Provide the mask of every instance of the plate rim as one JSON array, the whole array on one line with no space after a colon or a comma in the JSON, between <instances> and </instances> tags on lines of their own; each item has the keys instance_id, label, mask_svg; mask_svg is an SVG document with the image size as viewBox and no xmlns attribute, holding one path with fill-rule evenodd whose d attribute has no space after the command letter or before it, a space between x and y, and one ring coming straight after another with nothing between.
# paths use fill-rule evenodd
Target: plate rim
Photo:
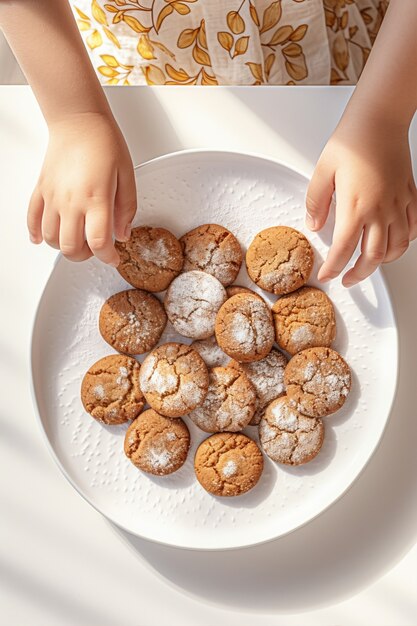
<instances>
[{"instance_id":1,"label":"plate rim","mask_svg":"<svg viewBox=\"0 0 417 626\"><path fill-rule=\"evenodd\" d=\"M77 493L107 521L129 534L150 542L167 547L192 551L219 552L249 548L257 546L281 539L305 526L326 512L348 493L366 469L380 446L392 415L392 409L398 392L400 351L399 336L397 318L391 292L381 268L376 270L388 295L389 308L394 322L393 329L395 345L395 381L392 395L382 430L370 454L358 472L340 494L318 512L292 528L286 531L274 536L230 546L208 546L186 545L162 540L133 531L101 510L97 506L71 477L64 466L55 450L53 445L48 436L40 413L34 381L34 340L42 302L45 296L46 288L52 276L56 272L58 264L62 261L63 255L60 251L54 260L52 268L43 286L42 292L36 306L31 326L29 340L30 392L37 424L50 455L61 472ZM158 163L171 159L196 154L217 155L232 157L247 157L257 159L290 170L309 181L309 176L300 169L294 167L283 160L270 157L261 153L251 152L244 152L222 149L189 148L175 151L154 157L134 167L135 172Z\"/></svg>"}]
</instances>

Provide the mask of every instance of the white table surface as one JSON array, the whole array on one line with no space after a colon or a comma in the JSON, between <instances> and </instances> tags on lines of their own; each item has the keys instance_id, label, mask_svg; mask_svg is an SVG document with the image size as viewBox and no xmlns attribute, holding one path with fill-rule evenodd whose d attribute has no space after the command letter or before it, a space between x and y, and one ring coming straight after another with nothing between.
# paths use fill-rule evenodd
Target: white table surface
<instances>
[{"instance_id":1,"label":"white table surface","mask_svg":"<svg viewBox=\"0 0 417 626\"><path fill-rule=\"evenodd\" d=\"M416 286L417 245L412 246L404 258L384 269L397 315L400 339L400 377L396 401L382 442L360 478L338 502L311 523L282 539L255 548L221 553L203 553L177 550L153 544L126 534L105 520L78 495L58 470L47 449L34 416L29 387L29 351L31 326L36 306L56 256L55 250L31 245L26 234L25 217L28 199L40 169L48 133L34 98L27 86L0 88L0 208L1 212L0 319L1 408L0 415L0 623L10 626L157 626L253 626L415 626L417 618L417 423L416 406L417 291ZM272 156L309 173L338 119L350 94L350 88L108 88L107 95L128 141L135 164L174 150L193 147L239 150ZM417 165L417 123L411 133Z\"/></svg>"}]
</instances>

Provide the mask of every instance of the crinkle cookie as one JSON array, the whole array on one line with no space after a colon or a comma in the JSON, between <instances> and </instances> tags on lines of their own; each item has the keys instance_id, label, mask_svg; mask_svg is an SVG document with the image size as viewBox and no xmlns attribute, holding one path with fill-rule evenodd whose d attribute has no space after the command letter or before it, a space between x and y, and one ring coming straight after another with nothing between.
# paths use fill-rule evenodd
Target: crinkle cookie
<instances>
[{"instance_id":1,"label":"crinkle cookie","mask_svg":"<svg viewBox=\"0 0 417 626\"><path fill-rule=\"evenodd\" d=\"M315 347L298 352L289 362L285 371L284 378L289 405L309 417L322 417L333 413L342 407L349 393L351 385L351 375L349 367L342 357L335 351L326 347Z\"/></svg>"},{"instance_id":2,"label":"crinkle cookie","mask_svg":"<svg viewBox=\"0 0 417 626\"><path fill-rule=\"evenodd\" d=\"M124 355L115 354L104 357L92 365L84 376L81 387L81 398L84 408L97 420L105 424L112 425L120 424L136 418L141 412L145 404L145 400L139 386L139 375L140 365L135 359Z\"/></svg>"},{"instance_id":3,"label":"crinkle cookie","mask_svg":"<svg viewBox=\"0 0 417 626\"><path fill-rule=\"evenodd\" d=\"M240 433L233 433L226 432L215 434L204 440L197 449L194 462L196 477L204 489L213 495L222 496L238 496L248 491L254 487L261 476L263 469L263 456L257 444L250 438Z\"/></svg>"},{"instance_id":4,"label":"crinkle cookie","mask_svg":"<svg viewBox=\"0 0 417 626\"><path fill-rule=\"evenodd\" d=\"M181 274L173 280L167 291L164 303L167 316L177 332L186 337L197 339L203 339L213 335L217 312L227 298L225 290L221 283L214 277L204 272L198 271L190 271Z\"/></svg>"},{"instance_id":5,"label":"crinkle cookie","mask_svg":"<svg viewBox=\"0 0 417 626\"><path fill-rule=\"evenodd\" d=\"M313 347L329 347L336 335L336 327L334 307L328 296L320 289L306 286L280 298L276 301L272 308L275 330L276 340L279 346L290 354L293 355L302 350Z\"/></svg>"},{"instance_id":6,"label":"crinkle cookie","mask_svg":"<svg viewBox=\"0 0 417 626\"><path fill-rule=\"evenodd\" d=\"M163 228L147 227L133 228L130 239L126 242L114 242L120 256L120 263L117 268L122 277L134 287L152 292L157 292L165 290L171 282L181 271L183 264L183 256L181 244L172 233Z\"/></svg>"},{"instance_id":7,"label":"crinkle cookie","mask_svg":"<svg viewBox=\"0 0 417 626\"><path fill-rule=\"evenodd\" d=\"M235 279L239 272L242 262L242 253L240 245L236 238L232 233L222 226L215 224L206 224L197 227L184 235L180 240L183 248L184 258L184 271L196 270L200 270L212 275L218 279L224 285L230 285Z\"/></svg>"},{"instance_id":8,"label":"crinkle cookie","mask_svg":"<svg viewBox=\"0 0 417 626\"><path fill-rule=\"evenodd\" d=\"M173 420L159 415L156 411L149 409L141 414L128 428L125 436L124 447L125 454L136 467L145 472L156 475L165 475L173 473L181 467L186 460L190 444L190 435L186 424L180 419Z\"/></svg>"},{"instance_id":9,"label":"crinkle cookie","mask_svg":"<svg viewBox=\"0 0 417 626\"><path fill-rule=\"evenodd\" d=\"M153 348L158 342L167 323L167 318L163 306L155 296L142 290L131 289L119 292L110 297L101 308L99 319L99 330L104 340L116 350L120 352L133 355L145 353Z\"/></svg>"},{"instance_id":10,"label":"crinkle cookie","mask_svg":"<svg viewBox=\"0 0 417 626\"><path fill-rule=\"evenodd\" d=\"M259 434L260 442L265 453L273 460L280 463L292 465L301 465L313 459L321 449L324 437L324 425L320 418L307 417L289 405L285 396L273 401L267 408L259 424Z\"/></svg>"},{"instance_id":11,"label":"crinkle cookie","mask_svg":"<svg viewBox=\"0 0 417 626\"><path fill-rule=\"evenodd\" d=\"M255 410L256 400L256 393L254 387L246 375L239 370L231 367L216 367L209 371L209 383L208 392L202 405L192 411L189 415L190 419L203 431L212 433L224 431L235 432L242 430L251 420Z\"/></svg>"},{"instance_id":12,"label":"crinkle cookie","mask_svg":"<svg viewBox=\"0 0 417 626\"><path fill-rule=\"evenodd\" d=\"M273 400L281 396L285 393L284 377L284 372L287 364L287 360L286 356L273 347L269 354L261 360L248 363L239 363L236 361L231 361L230 366L237 368L245 373L253 385L257 394L256 410L250 424L253 425L258 425L267 405Z\"/></svg>"},{"instance_id":13,"label":"crinkle cookie","mask_svg":"<svg viewBox=\"0 0 417 626\"><path fill-rule=\"evenodd\" d=\"M224 352L234 359L241 362L248 362L263 359L270 351L274 341L274 331L271 311L266 303L257 296L245 293L235 295L227 300L219 310L216 320L215 333L218 344Z\"/></svg>"},{"instance_id":14,"label":"crinkle cookie","mask_svg":"<svg viewBox=\"0 0 417 626\"><path fill-rule=\"evenodd\" d=\"M247 250L246 259L247 270L250 277L257 285L269 292L279 295L291 292L301 287L307 282L313 266L314 254L311 246L307 239L301 232L286 226L276 226L264 230L257 234Z\"/></svg>"},{"instance_id":15,"label":"crinkle cookie","mask_svg":"<svg viewBox=\"0 0 417 626\"><path fill-rule=\"evenodd\" d=\"M208 370L201 356L190 346L178 343L168 343L158 347L146 357L141 367L139 377L141 389L149 405L160 414L171 418L180 417L189 413L203 402L207 393L209 382Z\"/></svg>"},{"instance_id":16,"label":"crinkle cookie","mask_svg":"<svg viewBox=\"0 0 417 626\"><path fill-rule=\"evenodd\" d=\"M201 355L208 368L218 367L227 365L230 359L222 350L217 343L215 336L208 337L209 338L192 342L191 346Z\"/></svg>"}]
</instances>

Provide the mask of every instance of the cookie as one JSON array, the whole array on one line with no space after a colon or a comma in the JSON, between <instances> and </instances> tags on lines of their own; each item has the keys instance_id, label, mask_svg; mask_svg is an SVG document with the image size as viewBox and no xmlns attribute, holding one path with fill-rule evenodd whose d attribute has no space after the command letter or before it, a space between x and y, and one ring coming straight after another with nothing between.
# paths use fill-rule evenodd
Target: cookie
<instances>
[{"instance_id":1,"label":"cookie","mask_svg":"<svg viewBox=\"0 0 417 626\"><path fill-rule=\"evenodd\" d=\"M186 424L180 419L173 420L162 416L151 408L142 413L128 428L125 436L124 447L125 454L136 467L145 472L159 476L173 473L181 467L186 460L190 444L190 435Z\"/></svg>"},{"instance_id":2,"label":"cookie","mask_svg":"<svg viewBox=\"0 0 417 626\"><path fill-rule=\"evenodd\" d=\"M171 282L181 271L183 264L182 246L172 233L163 228L145 227L133 228L130 239L126 242L114 242L120 257L120 263L117 268L121 276L134 287L152 292L157 292L165 290Z\"/></svg>"},{"instance_id":3,"label":"cookie","mask_svg":"<svg viewBox=\"0 0 417 626\"><path fill-rule=\"evenodd\" d=\"M261 360L248 363L239 363L235 361L231 361L230 366L236 368L245 373L255 388L257 399L255 412L250 424L253 425L258 425L267 405L273 400L281 396L285 393L284 378L284 373L287 363L287 358L278 350L273 348L268 355Z\"/></svg>"},{"instance_id":4,"label":"cookie","mask_svg":"<svg viewBox=\"0 0 417 626\"><path fill-rule=\"evenodd\" d=\"M276 341L280 347L292 355L302 350L313 347L329 347L335 338L336 332L335 314L333 304L327 295L320 289L306 286L280 298L276 301L272 308L275 330Z\"/></svg>"},{"instance_id":5,"label":"cookie","mask_svg":"<svg viewBox=\"0 0 417 626\"><path fill-rule=\"evenodd\" d=\"M301 287L307 282L313 266L314 254L311 245L302 233L292 228L285 226L276 226L264 230L257 234L247 250L246 259L247 270L250 277L258 286L267 291L279 295L289 293Z\"/></svg>"},{"instance_id":6,"label":"cookie","mask_svg":"<svg viewBox=\"0 0 417 626\"><path fill-rule=\"evenodd\" d=\"M324 437L324 428L323 421L319 418L308 417L300 413L289 405L285 396L273 401L267 408L264 415L259 424L259 434L260 442L265 453L273 460L280 463L291 465L301 465L313 459L321 449Z\"/></svg>"},{"instance_id":7,"label":"cookie","mask_svg":"<svg viewBox=\"0 0 417 626\"><path fill-rule=\"evenodd\" d=\"M209 382L208 370L201 356L192 347L178 343L168 343L158 347L146 357L141 367L139 378L141 390L150 406L159 413L170 418L180 417L189 413L203 402L207 393Z\"/></svg>"},{"instance_id":8,"label":"cookie","mask_svg":"<svg viewBox=\"0 0 417 626\"><path fill-rule=\"evenodd\" d=\"M100 422L110 425L120 424L136 418L144 408L145 400L139 386L139 375L140 365L135 359L124 355L115 354L104 357L91 366L83 378L81 389L81 399L85 410Z\"/></svg>"},{"instance_id":9,"label":"cookie","mask_svg":"<svg viewBox=\"0 0 417 626\"><path fill-rule=\"evenodd\" d=\"M201 271L190 271L179 275L171 284L167 291L164 303L167 316L177 332L186 337L197 339L203 339L213 335L217 312L227 298L225 290L221 283L214 277Z\"/></svg>"},{"instance_id":10,"label":"cookie","mask_svg":"<svg viewBox=\"0 0 417 626\"><path fill-rule=\"evenodd\" d=\"M144 291L132 289L119 292L110 297L101 308L99 319L99 329L103 339L117 351L133 355L145 353L153 348L158 342L167 323L167 318L163 306L156 297Z\"/></svg>"},{"instance_id":11,"label":"cookie","mask_svg":"<svg viewBox=\"0 0 417 626\"><path fill-rule=\"evenodd\" d=\"M263 456L257 444L250 438L240 433L232 433L226 432L212 435L203 441L198 448L194 460L195 471L197 479L205 490L214 495L221 496L236 496L245 493L254 487L258 481L263 471Z\"/></svg>"},{"instance_id":12,"label":"cookie","mask_svg":"<svg viewBox=\"0 0 417 626\"><path fill-rule=\"evenodd\" d=\"M215 336L208 337L209 338L192 342L191 346L201 355L208 368L223 366L227 365L230 359L221 349L218 345Z\"/></svg>"},{"instance_id":13,"label":"cookie","mask_svg":"<svg viewBox=\"0 0 417 626\"><path fill-rule=\"evenodd\" d=\"M215 277L224 285L229 285L234 281L238 274L242 263L242 253L240 245L236 238L232 233L222 226L215 224L205 224L194 229L185 234L180 240L183 249L184 259L184 271L199 270L203 271Z\"/></svg>"},{"instance_id":14,"label":"cookie","mask_svg":"<svg viewBox=\"0 0 417 626\"><path fill-rule=\"evenodd\" d=\"M243 293L247 293L252 294L260 298L262 297L254 291L248 288L238 285L232 285L227 287L226 288L227 297L229 298L235 295Z\"/></svg>"},{"instance_id":15,"label":"cookie","mask_svg":"<svg viewBox=\"0 0 417 626\"><path fill-rule=\"evenodd\" d=\"M311 417L322 417L333 413L342 407L350 390L351 384L351 375L349 367L342 357L335 351L326 347L315 347L298 352L289 362L285 371L284 380L289 404L300 412Z\"/></svg>"},{"instance_id":16,"label":"cookie","mask_svg":"<svg viewBox=\"0 0 417 626\"><path fill-rule=\"evenodd\" d=\"M256 403L256 393L254 387L246 375L238 369L230 367L215 367L209 371L209 383L208 392L204 401L201 405L189 414L190 419L203 431L212 433L224 431L238 432L248 425L254 414Z\"/></svg>"},{"instance_id":17,"label":"cookie","mask_svg":"<svg viewBox=\"0 0 417 626\"><path fill-rule=\"evenodd\" d=\"M235 295L227 300L220 309L216 318L215 333L218 344L224 352L234 359L241 362L248 362L263 359L270 351L274 341L274 331L271 311L266 303L257 296L245 293Z\"/></svg>"}]
</instances>

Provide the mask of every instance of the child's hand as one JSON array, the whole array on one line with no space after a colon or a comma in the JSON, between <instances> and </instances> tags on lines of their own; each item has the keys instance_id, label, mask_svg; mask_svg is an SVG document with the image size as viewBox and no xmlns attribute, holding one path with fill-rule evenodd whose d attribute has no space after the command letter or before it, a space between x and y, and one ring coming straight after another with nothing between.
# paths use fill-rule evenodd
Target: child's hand
<instances>
[{"instance_id":1,"label":"child's hand","mask_svg":"<svg viewBox=\"0 0 417 626\"><path fill-rule=\"evenodd\" d=\"M408 127L395 125L385 120L379 123L374 119L353 119L347 116L339 125L321 154L308 189L306 202L307 210L306 224L312 231L320 230L326 221L333 192L336 196L335 224L332 244L326 260L319 271L318 278L324 282L339 275L349 261L361 237L361 253L353 268L349 269L343 277L343 285L349 287L369 276L380 264L395 260L405 252L411 240L417 237L417 193L412 170L408 137Z\"/></svg>"},{"instance_id":2,"label":"child's hand","mask_svg":"<svg viewBox=\"0 0 417 626\"><path fill-rule=\"evenodd\" d=\"M31 239L35 244L44 240L50 245L61 250L66 257L74 261L82 261L95 254L102 262L117 266L120 259L113 243L113 233L117 240L126 241L130 235L131 223L136 211L136 191L133 167L129 152L120 129L111 117L99 114L88 113L69 117L49 125L49 142L41 173L31 198L28 213L28 227Z\"/></svg>"}]
</instances>

